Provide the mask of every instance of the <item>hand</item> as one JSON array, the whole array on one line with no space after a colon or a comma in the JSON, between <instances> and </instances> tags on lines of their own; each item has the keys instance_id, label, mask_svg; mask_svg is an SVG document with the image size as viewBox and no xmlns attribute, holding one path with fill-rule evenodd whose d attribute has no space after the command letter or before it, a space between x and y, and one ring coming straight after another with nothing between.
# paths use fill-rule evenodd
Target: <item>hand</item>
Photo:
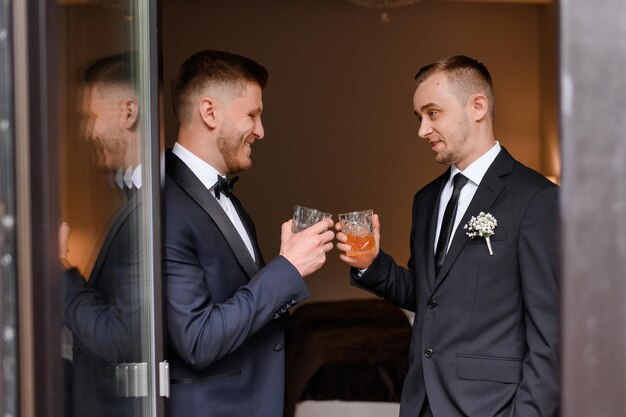
<instances>
[{"instance_id":1,"label":"hand","mask_svg":"<svg viewBox=\"0 0 626 417\"><path fill-rule=\"evenodd\" d=\"M292 233L292 219L282 224L282 229L280 255L284 256L288 261L292 263L303 277L308 276L322 267L326 259L326 253L333 248L332 240L334 236L334 232L328 229L333 227L333 221L330 219L325 219L296 234Z\"/></svg>"},{"instance_id":2,"label":"hand","mask_svg":"<svg viewBox=\"0 0 626 417\"><path fill-rule=\"evenodd\" d=\"M343 261L353 268L364 269L368 268L377 256L380 249L380 224L378 214L372 214L372 222L374 231L375 243L375 250L372 252L357 256L349 256L346 254L351 248L351 246L345 243L347 241L347 237L342 231L341 223L336 223L335 228L338 232L336 235L337 240L339 241L336 245L337 249L343 252L339 257Z\"/></svg>"},{"instance_id":3,"label":"hand","mask_svg":"<svg viewBox=\"0 0 626 417\"><path fill-rule=\"evenodd\" d=\"M67 257L69 253L69 238L71 229L68 223L64 222L59 227L58 237L58 241L59 259L63 266L68 269L72 267L72 266L68 260Z\"/></svg>"}]
</instances>

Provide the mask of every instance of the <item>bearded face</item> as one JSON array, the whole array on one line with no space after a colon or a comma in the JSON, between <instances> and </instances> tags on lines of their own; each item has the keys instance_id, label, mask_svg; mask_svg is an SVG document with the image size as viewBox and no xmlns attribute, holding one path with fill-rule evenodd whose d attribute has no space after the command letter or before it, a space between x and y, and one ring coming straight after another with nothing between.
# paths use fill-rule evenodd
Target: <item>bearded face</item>
<instances>
[{"instance_id":1,"label":"bearded face","mask_svg":"<svg viewBox=\"0 0 626 417\"><path fill-rule=\"evenodd\" d=\"M264 132L261 120L262 104L262 96L261 89L256 83L248 83L242 93L234 96L224 111L224 118L217 140L217 146L228 173L235 174L251 168L252 164L251 155L252 151L251 146L258 139L263 139Z\"/></svg>"}]
</instances>

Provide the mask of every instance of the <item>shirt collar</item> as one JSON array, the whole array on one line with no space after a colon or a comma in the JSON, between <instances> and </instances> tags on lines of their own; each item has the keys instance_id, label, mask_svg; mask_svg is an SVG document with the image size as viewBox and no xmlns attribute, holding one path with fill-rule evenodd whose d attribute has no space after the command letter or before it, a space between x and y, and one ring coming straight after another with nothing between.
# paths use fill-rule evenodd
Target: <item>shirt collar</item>
<instances>
[{"instance_id":1,"label":"shirt collar","mask_svg":"<svg viewBox=\"0 0 626 417\"><path fill-rule=\"evenodd\" d=\"M116 173L115 179L117 186L121 189L130 189L135 188L140 189L142 185L142 179L141 164L136 167L119 168Z\"/></svg>"},{"instance_id":2,"label":"shirt collar","mask_svg":"<svg viewBox=\"0 0 626 417\"><path fill-rule=\"evenodd\" d=\"M217 181L218 171L210 165L176 142L172 150L172 152L182 160L191 170L194 173L207 189L211 189Z\"/></svg>"},{"instance_id":3,"label":"shirt collar","mask_svg":"<svg viewBox=\"0 0 626 417\"><path fill-rule=\"evenodd\" d=\"M140 164L132 171L131 178L132 183L135 188L140 189L142 186L142 165Z\"/></svg>"},{"instance_id":4,"label":"shirt collar","mask_svg":"<svg viewBox=\"0 0 626 417\"><path fill-rule=\"evenodd\" d=\"M501 146L497 140L494 146L479 158L468 166L464 171L462 171L454 165L451 166L450 182L456 173L460 172L476 185L479 185L487 171L501 150Z\"/></svg>"}]
</instances>

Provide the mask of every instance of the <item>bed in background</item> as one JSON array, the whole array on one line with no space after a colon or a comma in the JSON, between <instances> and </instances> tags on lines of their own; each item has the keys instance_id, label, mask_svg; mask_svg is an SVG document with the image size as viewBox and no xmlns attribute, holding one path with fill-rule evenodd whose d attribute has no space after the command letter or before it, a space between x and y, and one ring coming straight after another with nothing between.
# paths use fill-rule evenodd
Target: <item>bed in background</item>
<instances>
[{"instance_id":1,"label":"bed in background","mask_svg":"<svg viewBox=\"0 0 626 417\"><path fill-rule=\"evenodd\" d=\"M293 314L287 340L286 363L286 417L327 417L353 415L373 417L386 417L397 415L402 386L408 365L408 353L411 335L411 326L403 311L381 299L367 299L326 302L314 302L302 305Z\"/></svg>"}]
</instances>

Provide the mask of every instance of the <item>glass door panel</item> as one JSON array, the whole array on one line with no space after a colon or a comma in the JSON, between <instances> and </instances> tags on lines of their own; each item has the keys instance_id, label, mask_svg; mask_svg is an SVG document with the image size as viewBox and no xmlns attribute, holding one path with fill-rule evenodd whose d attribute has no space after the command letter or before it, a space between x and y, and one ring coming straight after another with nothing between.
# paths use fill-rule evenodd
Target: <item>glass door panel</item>
<instances>
[{"instance_id":1,"label":"glass door panel","mask_svg":"<svg viewBox=\"0 0 626 417\"><path fill-rule=\"evenodd\" d=\"M16 293L17 275L16 271L15 192L14 134L13 99L13 61L11 44L12 38L10 17L12 13L11 3L5 1L0 4L0 296L2 300L0 307L0 359L2 372L0 376L0 415L8 417L18 416L18 394L17 347L18 333Z\"/></svg>"},{"instance_id":2,"label":"glass door panel","mask_svg":"<svg viewBox=\"0 0 626 417\"><path fill-rule=\"evenodd\" d=\"M158 267L158 199L159 192L158 159L159 151L156 52L154 34L154 5L137 0L76 2L67 0L60 3L58 16L60 40L59 81L59 137L58 141L60 210L59 251L63 266L63 305L65 325L63 329L65 383L68 395L65 416L156 416L159 408L156 365L160 343L155 338L160 327L157 321L159 288L154 285Z\"/></svg>"}]
</instances>

